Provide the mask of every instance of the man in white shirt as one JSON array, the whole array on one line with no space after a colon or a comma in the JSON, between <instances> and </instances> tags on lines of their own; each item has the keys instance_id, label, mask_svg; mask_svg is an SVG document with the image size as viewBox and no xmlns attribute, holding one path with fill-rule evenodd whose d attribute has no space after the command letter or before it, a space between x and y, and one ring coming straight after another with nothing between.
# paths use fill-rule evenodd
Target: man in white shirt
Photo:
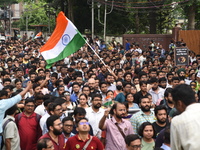
<instances>
[{"instance_id":1,"label":"man in white shirt","mask_svg":"<svg viewBox=\"0 0 200 150\"><path fill-rule=\"evenodd\" d=\"M92 126L94 135L98 137L99 139L101 136L101 130L99 128L99 122L103 116L104 114L104 112L105 110L101 108L102 104L102 96L99 94L95 94L93 97L91 103L92 101L92 106L86 109L86 119L87 117L91 126Z\"/></svg>"},{"instance_id":2,"label":"man in white shirt","mask_svg":"<svg viewBox=\"0 0 200 150\"><path fill-rule=\"evenodd\" d=\"M200 134L199 130L200 126L200 104L195 102L195 94L191 87L188 85L184 84L180 84L175 87L172 91L172 95L175 106L175 107L181 114L177 116L174 117L171 122L170 134L171 142L171 149L174 150L199 150L200 148L200 144L199 140Z\"/></svg>"},{"instance_id":3,"label":"man in white shirt","mask_svg":"<svg viewBox=\"0 0 200 150\"><path fill-rule=\"evenodd\" d=\"M116 91L114 90L116 90L116 86L112 83L114 76L112 74L108 73L107 72L105 80L108 84L108 90Z\"/></svg>"},{"instance_id":4,"label":"man in white shirt","mask_svg":"<svg viewBox=\"0 0 200 150\"><path fill-rule=\"evenodd\" d=\"M152 77L150 80L151 85L152 87L149 91L149 92L152 96L153 103L156 104L157 104L157 103L159 99L163 99L164 98L164 94L165 90L159 87L158 84L158 79L156 77Z\"/></svg>"}]
</instances>

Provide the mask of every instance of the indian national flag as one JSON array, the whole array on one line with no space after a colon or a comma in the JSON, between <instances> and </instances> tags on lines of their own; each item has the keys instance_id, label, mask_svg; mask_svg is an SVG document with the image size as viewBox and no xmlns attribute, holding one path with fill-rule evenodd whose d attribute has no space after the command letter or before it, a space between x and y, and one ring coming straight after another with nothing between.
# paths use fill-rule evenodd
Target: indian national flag
<instances>
[{"instance_id":1,"label":"indian national flag","mask_svg":"<svg viewBox=\"0 0 200 150\"><path fill-rule=\"evenodd\" d=\"M33 38L36 39L42 36L42 32L40 32Z\"/></svg>"},{"instance_id":2,"label":"indian national flag","mask_svg":"<svg viewBox=\"0 0 200 150\"><path fill-rule=\"evenodd\" d=\"M57 22L56 27L54 31L49 39L46 43L40 50L40 52L44 58L46 60L47 64L46 68L50 68L52 65L54 63L65 58L70 55L74 53L78 50L84 45L86 41L85 40L74 25L64 14L63 12L60 12L57 17Z\"/></svg>"}]
</instances>

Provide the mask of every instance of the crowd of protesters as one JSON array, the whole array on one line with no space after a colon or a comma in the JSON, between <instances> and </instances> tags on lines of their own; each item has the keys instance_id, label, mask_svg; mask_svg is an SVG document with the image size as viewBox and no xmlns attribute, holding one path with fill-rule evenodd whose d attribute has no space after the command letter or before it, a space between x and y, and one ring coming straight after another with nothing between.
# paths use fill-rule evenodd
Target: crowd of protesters
<instances>
[{"instance_id":1,"label":"crowd of protesters","mask_svg":"<svg viewBox=\"0 0 200 150\"><path fill-rule=\"evenodd\" d=\"M180 46L186 46L185 43L169 41L169 47L165 50L162 45L153 40L148 42L147 49L141 49L138 43L131 43L127 40L124 46L113 38L108 44L98 38L86 38L94 49L92 51L88 45L84 45L80 50L68 57L53 64L49 70L45 68L46 62L40 54L39 50L46 42L42 39L25 38L16 40L7 39L0 43L0 135L3 150L45 150L49 149L62 150L74 150L78 149L93 150L136 150L140 149L145 150L163 149L164 150L199 150L200 146L198 140L199 135L198 130L200 126L199 119L199 108L198 104L200 97L200 74L198 71L200 64L200 56L189 50L189 65L175 66L174 57L174 48ZM94 53L94 51L99 55L101 59ZM186 118L188 122L183 119Z\"/></svg>"}]
</instances>

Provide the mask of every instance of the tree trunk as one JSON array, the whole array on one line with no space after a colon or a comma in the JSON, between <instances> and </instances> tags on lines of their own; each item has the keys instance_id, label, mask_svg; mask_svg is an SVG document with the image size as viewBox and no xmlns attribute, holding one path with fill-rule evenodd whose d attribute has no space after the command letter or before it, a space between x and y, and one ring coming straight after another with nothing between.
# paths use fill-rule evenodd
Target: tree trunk
<instances>
[{"instance_id":1,"label":"tree trunk","mask_svg":"<svg viewBox=\"0 0 200 150\"><path fill-rule=\"evenodd\" d=\"M194 30L195 28L195 17L196 5L193 3L190 7L189 5L188 12L188 30Z\"/></svg>"},{"instance_id":2,"label":"tree trunk","mask_svg":"<svg viewBox=\"0 0 200 150\"><path fill-rule=\"evenodd\" d=\"M68 17L74 24L74 20L73 9L73 0L68 0Z\"/></svg>"},{"instance_id":3,"label":"tree trunk","mask_svg":"<svg viewBox=\"0 0 200 150\"><path fill-rule=\"evenodd\" d=\"M135 24L136 30L136 34L139 34L140 33L139 26L139 21L138 10L137 8L135 15Z\"/></svg>"},{"instance_id":4,"label":"tree trunk","mask_svg":"<svg viewBox=\"0 0 200 150\"><path fill-rule=\"evenodd\" d=\"M156 9L151 9L149 14L149 18L150 30L150 34L156 34L156 33L157 19L156 21L157 14Z\"/></svg>"}]
</instances>

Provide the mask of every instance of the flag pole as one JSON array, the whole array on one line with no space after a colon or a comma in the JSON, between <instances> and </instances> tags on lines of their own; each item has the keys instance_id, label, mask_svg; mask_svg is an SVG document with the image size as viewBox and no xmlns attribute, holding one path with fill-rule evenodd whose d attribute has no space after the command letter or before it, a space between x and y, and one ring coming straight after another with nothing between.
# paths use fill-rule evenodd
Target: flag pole
<instances>
[{"instance_id":1,"label":"flag pole","mask_svg":"<svg viewBox=\"0 0 200 150\"><path fill-rule=\"evenodd\" d=\"M105 62L103 60L96 52L93 48L88 42L89 41L85 40L87 44L92 50L99 59L103 64L105 66L106 66ZM110 73L111 73L111 70L108 68L107 68Z\"/></svg>"}]
</instances>

